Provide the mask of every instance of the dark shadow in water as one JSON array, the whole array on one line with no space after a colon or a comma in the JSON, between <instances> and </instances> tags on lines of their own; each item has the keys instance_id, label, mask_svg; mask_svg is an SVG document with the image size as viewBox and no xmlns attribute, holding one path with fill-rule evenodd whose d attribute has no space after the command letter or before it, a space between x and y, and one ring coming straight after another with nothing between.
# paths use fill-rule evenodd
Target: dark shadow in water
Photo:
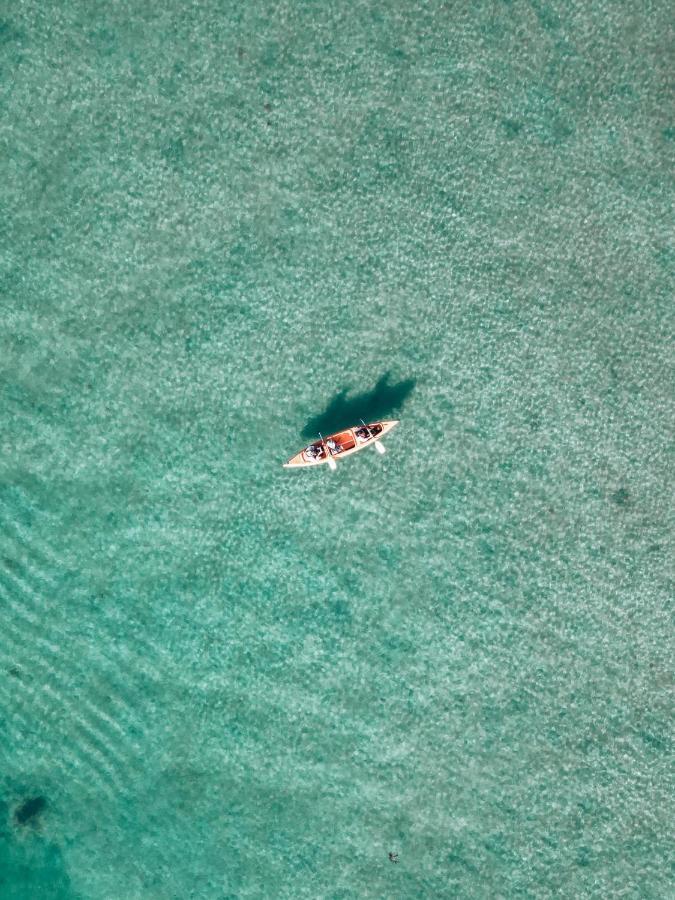
<instances>
[{"instance_id":1,"label":"dark shadow in water","mask_svg":"<svg viewBox=\"0 0 675 900\"><path fill-rule=\"evenodd\" d=\"M325 435L356 424L362 419L367 422L372 422L389 417L400 410L415 386L417 379L410 378L394 384L389 383L390 373L386 372L378 381L372 390L348 398L349 387L344 388L335 395L322 413L309 419L302 432L302 437L308 439L316 437L319 432Z\"/></svg>"}]
</instances>

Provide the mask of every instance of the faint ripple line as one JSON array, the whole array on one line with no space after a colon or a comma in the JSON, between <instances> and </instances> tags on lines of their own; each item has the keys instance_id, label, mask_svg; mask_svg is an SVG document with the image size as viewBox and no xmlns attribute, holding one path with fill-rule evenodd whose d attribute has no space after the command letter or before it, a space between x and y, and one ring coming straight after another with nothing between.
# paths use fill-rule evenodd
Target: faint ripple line
<instances>
[{"instance_id":1,"label":"faint ripple line","mask_svg":"<svg viewBox=\"0 0 675 900\"><path fill-rule=\"evenodd\" d=\"M135 770L140 771L144 753L140 744L113 718L82 693L75 703L69 699L72 693L66 676L83 672L84 665L71 666L64 672L62 667L49 665L46 660L60 653L58 646L43 637L44 629L41 616L44 608L43 592L45 585L57 588L58 582L46 569L45 561L62 568L62 561L43 540L36 555L33 534L28 535L17 526L15 540L23 552L17 553L8 528L0 537L12 556L21 558L21 574L5 572L5 599L15 618L20 619L21 625L12 629L13 643L20 648L39 647L44 653L40 660L31 652L27 661L31 671L37 671L54 685L56 690L50 688L51 704L45 702L45 692L23 685L23 690L33 697L37 709L45 712L56 706L56 714L66 712L70 720L85 738L83 755L85 759L95 753L99 760L96 769L119 788L119 779L115 773L123 771L126 781ZM166 676L166 665L149 662L157 655L158 646L135 637L134 643L128 647L134 653L117 663L117 671L127 670L136 674L141 672L160 685ZM119 719L142 732L138 704L131 704L118 689L114 697L108 694L108 701L114 704ZM31 585L31 581L41 582L39 592ZM23 717L17 716L27 728L32 724ZM22 599L18 602L10 600L13 595Z\"/></svg>"},{"instance_id":2,"label":"faint ripple line","mask_svg":"<svg viewBox=\"0 0 675 900\"><path fill-rule=\"evenodd\" d=\"M12 718L20 722L26 731L33 732L36 723L55 722L65 719L74 727L76 735L82 739L72 745L79 751L82 758L92 769L100 771L105 777L105 781L112 781L119 792L119 779L115 774L119 768L124 768L123 762L104 745L104 750L96 749L102 744L100 737L74 714L72 704L64 701L63 695L50 686L49 680L55 681L48 668L31 660L31 670L41 676L40 684L35 685L22 681L15 683L11 694L3 683L0 687L6 698L5 707ZM13 624L9 624L9 632L19 644L25 635ZM31 700L30 706L25 703L26 698ZM22 706L26 712L20 711ZM92 755L97 761L93 762Z\"/></svg>"},{"instance_id":3,"label":"faint ripple line","mask_svg":"<svg viewBox=\"0 0 675 900\"><path fill-rule=\"evenodd\" d=\"M110 771L128 772L130 759L113 748L119 744L106 729L105 723L111 721L109 717L102 715L100 710L85 695L78 695L76 702L70 699L72 693L72 671L64 672L62 667L49 664L50 656L62 660L58 647L48 641L37 631L39 625L33 617L27 617L21 607L7 598L0 579L0 595L4 595L7 606L12 613L15 621L6 620L4 633L13 640L14 646L25 648L29 646L34 650L41 649L42 656L33 652L26 655L30 672L39 674L44 681L41 694L35 689L31 691L36 703L37 710L45 718L50 705L44 702L45 695L51 696L53 705L61 714L65 713L91 748L95 749L99 756L107 758ZM114 731L126 739L123 729L118 724ZM123 746L128 746L128 740L123 740ZM4 645L1 650L7 655Z\"/></svg>"}]
</instances>

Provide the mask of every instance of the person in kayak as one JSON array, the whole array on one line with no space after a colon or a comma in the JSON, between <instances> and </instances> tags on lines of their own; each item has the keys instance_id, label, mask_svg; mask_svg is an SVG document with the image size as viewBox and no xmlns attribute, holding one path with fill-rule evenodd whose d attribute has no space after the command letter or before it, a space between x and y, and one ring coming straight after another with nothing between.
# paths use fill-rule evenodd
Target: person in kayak
<instances>
[{"instance_id":1,"label":"person in kayak","mask_svg":"<svg viewBox=\"0 0 675 900\"><path fill-rule=\"evenodd\" d=\"M321 446L314 444L308 446L305 450L305 454L309 459L316 460L322 458L323 454L323 449Z\"/></svg>"}]
</instances>

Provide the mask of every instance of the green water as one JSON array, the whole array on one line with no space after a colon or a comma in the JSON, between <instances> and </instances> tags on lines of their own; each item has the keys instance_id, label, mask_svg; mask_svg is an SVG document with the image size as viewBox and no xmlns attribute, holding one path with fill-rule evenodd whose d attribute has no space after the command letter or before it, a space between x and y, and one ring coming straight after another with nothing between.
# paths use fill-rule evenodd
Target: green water
<instances>
[{"instance_id":1,"label":"green water","mask_svg":"<svg viewBox=\"0 0 675 900\"><path fill-rule=\"evenodd\" d=\"M105 900L213 898L664 898L672 895L672 456L675 111L671 92L674 24L668 2L332 2L6 2L0 14L0 898ZM368 450L330 471L289 472L280 466L319 424L357 415L400 417L382 458Z\"/></svg>"}]
</instances>

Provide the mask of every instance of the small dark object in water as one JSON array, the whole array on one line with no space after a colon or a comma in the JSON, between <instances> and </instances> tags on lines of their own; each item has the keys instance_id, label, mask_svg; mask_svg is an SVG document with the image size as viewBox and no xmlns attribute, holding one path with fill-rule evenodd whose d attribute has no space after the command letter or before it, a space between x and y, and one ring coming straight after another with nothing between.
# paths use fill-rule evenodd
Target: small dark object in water
<instances>
[{"instance_id":1,"label":"small dark object in water","mask_svg":"<svg viewBox=\"0 0 675 900\"><path fill-rule=\"evenodd\" d=\"M16 810L14 816L15 822L19 825L24 825L37 817L45 808L47 804L46 798L42 796L37 796L25 800Z\"/></svg>"},{"instance_id":2,"label":"small dark object in water","mask_svg":"<svg viewBox=\"0 0 675 900\"><path fill-rule=\"evenodd\" d=\"M399 857L398 853L390 852L389 851L388 856L389 860L394 863L398 863L399 861Z\"/></svg>"},{"instance_id":3,"label":"small dark object in water","mask_svg":"<svg viewBox=\"0 0 675 900\"><path fill-rule=\"evenodd\" d=\"M614 503L619 506L625 506L629 504L630 496L629 491L625 487L621 487L616 491L612 494L611 498Z\"/></svg>"}]
</instances>

